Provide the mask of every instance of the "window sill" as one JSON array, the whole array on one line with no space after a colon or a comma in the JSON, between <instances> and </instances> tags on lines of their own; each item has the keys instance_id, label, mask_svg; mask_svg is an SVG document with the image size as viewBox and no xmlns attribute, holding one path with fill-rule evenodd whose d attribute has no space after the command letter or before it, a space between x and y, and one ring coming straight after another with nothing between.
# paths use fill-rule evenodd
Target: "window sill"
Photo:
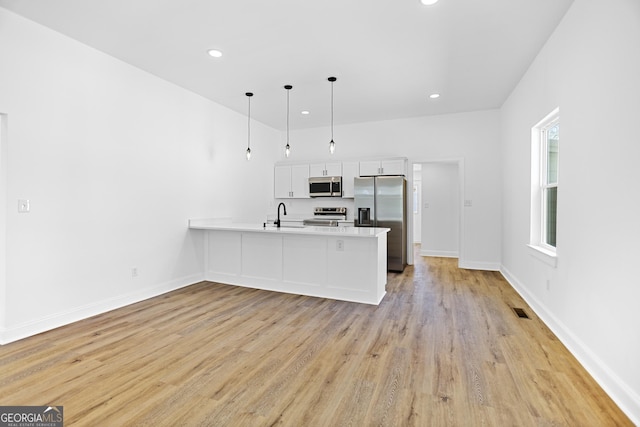
<instances>
[{"instance_id":1,"label":"window sill","mask_svg":"<svg viewBox=\"0 0 640 427\"><path fill-rule=\"evenodd\" d=\"M541 247L529 244L528 245L530 255L544 263L554 268L558 267L557 266L557 254L551 251Z\"/></svg>"}]
</instances>

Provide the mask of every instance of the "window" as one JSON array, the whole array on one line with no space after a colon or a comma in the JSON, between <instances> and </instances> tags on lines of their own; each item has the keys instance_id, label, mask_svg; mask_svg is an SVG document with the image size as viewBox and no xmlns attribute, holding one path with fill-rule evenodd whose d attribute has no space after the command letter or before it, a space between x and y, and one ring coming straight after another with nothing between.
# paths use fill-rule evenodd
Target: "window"
<instances>
[{"instance_id":1,"label":"window","mask_svg":"<svg viewBox=\"0 0 640 427\"><path fill-rule=\"evenodd\" d=\"M531 199L531 246L555 257L557 239L557 218L559 155L559 137L560 131L559 110L555 109L532 129Z\"/></svg>"},{"instance_id":2,"label":"window","mask_svg":"<svg viewBox=\"0 0 640 427\"><path fill-rule=\"evenodd\" d=\"M543 218L542 223L543 228L542 243L556 248L556 231L558 180L558 154L559 132L559 123L557 120L542 130L541 134L542 139L541 143L543 151L543 164L541 185Z\"/></svg>"}]
</instances>

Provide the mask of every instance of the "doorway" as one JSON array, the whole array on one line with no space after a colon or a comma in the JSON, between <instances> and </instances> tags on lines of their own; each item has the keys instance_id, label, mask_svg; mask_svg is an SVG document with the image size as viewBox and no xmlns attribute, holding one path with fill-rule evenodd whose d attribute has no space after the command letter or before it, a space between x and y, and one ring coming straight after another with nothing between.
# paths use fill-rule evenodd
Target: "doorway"
<instances>
[{"instance_id":1,"label":"doorway","mask_svg":"<svg viewBox=\"0 0 640 427\"><path fill-rule=\"evenodd\" d=\"M420 244L418 255L423 256L458 258L459 266L463 259L463 204L464 196L463 192L464 172L463 158L450 160L436 160L416 162L413 165L413 241Z\"/></svg>"}]
</instances>

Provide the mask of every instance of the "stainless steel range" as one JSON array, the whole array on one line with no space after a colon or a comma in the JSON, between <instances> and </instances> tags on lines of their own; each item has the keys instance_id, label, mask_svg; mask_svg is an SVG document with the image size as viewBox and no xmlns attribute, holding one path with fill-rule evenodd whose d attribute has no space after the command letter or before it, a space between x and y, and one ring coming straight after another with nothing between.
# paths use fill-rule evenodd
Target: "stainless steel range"
<instances>
[{"instance_id":1,"label":"stainless steel range","mask_svg":"<svg viewBox=\"0 0 640 427\"><path fill-rule=\"evenodd\" d=\"M339 221L346 221L347 211L347 207L316 207L314 210L314 218L306 219L302 222L306 226L331 226L336 227L339 225Z\"/></svg>"}]
</instances>

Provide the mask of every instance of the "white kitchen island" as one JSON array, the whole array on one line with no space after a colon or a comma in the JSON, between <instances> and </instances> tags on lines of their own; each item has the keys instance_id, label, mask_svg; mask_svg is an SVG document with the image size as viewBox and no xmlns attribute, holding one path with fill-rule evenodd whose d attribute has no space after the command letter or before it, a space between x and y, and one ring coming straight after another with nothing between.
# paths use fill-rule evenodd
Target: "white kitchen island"
<instances>
[{"instance_id":1,"label":"white kitchen island","mask_svg":"<svg viewBox=\"0 0 640 427\"><path fill-rule=\"evenodd\" d=\"M278 228L268 225L226 223L220 224L213 220L189 220L189 228L204 231L204 254L205 280L246 287L378 305L384 296L387 279L387 228L331 227Z\"/></svg>"}]
</instances>

